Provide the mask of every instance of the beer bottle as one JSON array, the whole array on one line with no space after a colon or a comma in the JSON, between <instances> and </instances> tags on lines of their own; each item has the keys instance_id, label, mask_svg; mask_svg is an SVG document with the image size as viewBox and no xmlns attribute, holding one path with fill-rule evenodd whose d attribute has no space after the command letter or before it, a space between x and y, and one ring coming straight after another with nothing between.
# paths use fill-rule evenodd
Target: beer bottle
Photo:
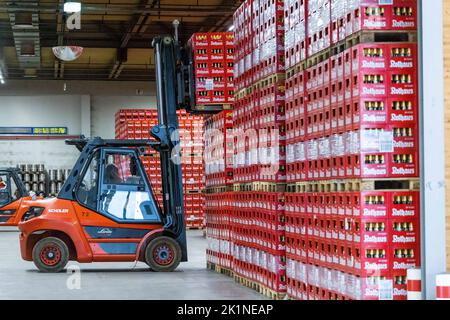
<instances>
[{"instance_id":1,"label":"beer bottle","mask_svg":"<svg viewBox=\"0 0 450 320\"><path fill-rule=\"evenodd\" d=\"M411 52L411 48L406 48L405 57L411 57L412 56Z\"/></svg>"},{"instance_id":2,"label":"beer bottle","mask_svg":"<svg viewBox=\"0 0 450 320\"><path fill-rule=\"evenodd\" d=\"M409 229L408 224L407 222L403 222L402 225L402 231L408 231L408 227Z\"/></svg>"},{"instance_id":3,"label":"beer bottle","mask_svg":"<svg viewBox=\"0 0 450 320\"><path fill-rule=\"evenodd\" d=\"M411 155L406 156L408 157L407 162L407 163L412 164L413 162L413 155L409 154Z\"/></svg>"},{"instance_id":4,"label":"beer bottle","mask_svg":"<svg viewBox=\"0 0 450 320\"><path fill-rule=\"evenodd\" d=\"M395 196L393 202L395 205L399 204L399 197L397 196Z\"/></svg>"},{"instance_id":5,"label":"beer bottle","mask_svg":"<svg viewBox=\"0 0 450 320\"><path fill-rule=\"evenodd\" d=\"M409 15L408 12L408 8L404 7L402 9L402 16L406 16Z\"/></svg>"},{"instance_id":6,"label":"beer bottle","mask_svg":"<svg viewBox=\"0 0 450 320\"><path fill-rule=\"evenodd\" d=\"M381 253L379 249L375 249L374 251L373 258L378 259L380 258L380 255Z\"/></svg>"},{"instance_id":7,"label":"beer bottle","mask_svg":"<svg viewBox=\"0 0 450 320\"><path fill-rule=\"evenodd\" d=\"M399 83L404 84L405 84L407 80L406 79L406 75L402 74L404 75L399 75Z\"/></svg>"},{"instance_id":8,"label":"beer bottle","mask_svg":"<svg viewBox=\"0 0 450 320\"><path fill-rule=\"evenodd\" d=\"M413 196L409 196L408 199L407 204L409 205L413 204Z\"/></svg>"}]
</instances>

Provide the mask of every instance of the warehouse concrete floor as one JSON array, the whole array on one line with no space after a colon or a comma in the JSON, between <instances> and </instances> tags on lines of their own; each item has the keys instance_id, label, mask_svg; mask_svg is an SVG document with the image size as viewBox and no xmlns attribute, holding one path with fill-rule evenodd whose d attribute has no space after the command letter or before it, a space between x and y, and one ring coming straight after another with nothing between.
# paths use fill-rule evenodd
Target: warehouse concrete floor
<instances>
[{"instance_id":1,"label":"warehouse concrete floor","mask_svg":"<svg viewBox=\"0 0 450 320\"><path fill-rule=\"evenodd\" d=\"M206 241L203 237L202 231L188 231L188 239L190 262L181 264L175 273L158 273L150 272L144 263L139 263L135 266L131 263L107 263L81 264L70 262L68 266L74 265L81 267L80 281L66 273L52 274L46 274L38 272L33 263L24 261L20 258L19 241L19 233L14 229L2 227L0 231L0 299L149 299L211 299L230 300L265 299L262 295L235 283L234 280L206 269L206 259L205 255Z\"/></svg>"}]
</instances>

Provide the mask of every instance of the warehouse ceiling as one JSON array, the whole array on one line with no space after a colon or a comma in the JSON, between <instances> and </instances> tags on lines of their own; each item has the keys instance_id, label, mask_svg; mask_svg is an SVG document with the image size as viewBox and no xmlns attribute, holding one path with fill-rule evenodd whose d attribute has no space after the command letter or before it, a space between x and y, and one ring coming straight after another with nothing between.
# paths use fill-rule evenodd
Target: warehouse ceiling
<instances>
[{"instance_id":1,"label":"warehouse ceiling","mask_svg":"<svg viewBox=\"0 0 450 320\"><path fill-rule=\"evenodd\" d=\"M156 35L172 33L172 21L177 19L181 22L180 37L183 42L187 41L193 32L226 31L232 23L232 15L242 1L228 0L81 0L82 5L80 29L69 29L66 22L70 19L71 14L64 13L64 0L0 0L0 67L6 79L42 79L92 80L131 81L146 81L154 79L154 66L151 42ZM53 46L84 46L84 52L80 58L72 62L62 62L55 58L52 51Z\"/></svg>"}]
</instances>

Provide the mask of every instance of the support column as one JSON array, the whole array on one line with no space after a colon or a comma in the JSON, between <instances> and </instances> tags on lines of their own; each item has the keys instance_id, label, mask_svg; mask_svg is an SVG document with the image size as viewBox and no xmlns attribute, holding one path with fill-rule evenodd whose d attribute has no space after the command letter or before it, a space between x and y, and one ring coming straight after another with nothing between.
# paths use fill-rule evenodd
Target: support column
<instances>
[{"instance_id":1,"label":"support column","mask_svg":"<svg viewBox=\"0 0 450 320\"><path fill-rule=\"evenodd\" d=\"M443 21L442 0L421 0L419 7L419 34L420 68L419 72L421 129L420 135L421 145L421 180L422 192L421 197L422 271L423 297L427 299L435 299L436 295L435 280L436 275L446 271L446 225L445 202L445 162L444 99L443 36Z\"/></svg>"},{"instance_id":2,"label":"support column","mask_svg":"<svg viewBox=\"0 0 450 320\"><path fill-rule=\"evenodd\" d=\"M91 99L90 95L82 95L81 98L81 134L87 137L91 137Z\"/></svg>"}]
</instances>

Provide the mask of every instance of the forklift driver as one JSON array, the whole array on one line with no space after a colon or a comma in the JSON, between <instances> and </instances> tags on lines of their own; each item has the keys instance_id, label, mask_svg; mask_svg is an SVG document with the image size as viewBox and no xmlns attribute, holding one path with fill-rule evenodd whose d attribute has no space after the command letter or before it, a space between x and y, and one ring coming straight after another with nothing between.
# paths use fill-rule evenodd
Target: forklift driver
<instances>
[{"instance_id":1,"label":"forklift driver","mask_svg":"<svg viewBox=\"0 0 450 320\"><path fill-rule=\"evenodd\" d=\"M10 201L9 197L8 190L6 182L3 181L2 177L0 177L0 206L6 205Z\"/></svg>"},{"instance_id":2,"label":"forklift driver","mask_svg":"<svg viewBox=\"0 0 450 320\"><path fill-rule=\"evenodd\" d=\"M123 182L119 174L119 170L117 166L114 164L108 164L105 169L105 183L108 184L119 184L123 183Z\"/></svg>"}]
</instances>

